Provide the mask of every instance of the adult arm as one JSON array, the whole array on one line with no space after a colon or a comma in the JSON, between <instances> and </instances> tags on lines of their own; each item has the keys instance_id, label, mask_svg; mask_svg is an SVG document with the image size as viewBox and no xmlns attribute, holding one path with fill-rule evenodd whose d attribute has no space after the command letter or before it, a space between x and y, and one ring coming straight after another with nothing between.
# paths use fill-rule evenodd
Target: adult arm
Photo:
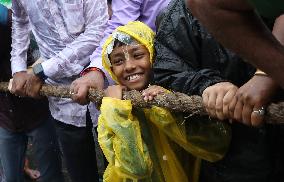
<instances>
[{"instance_id":1,"label":"adult arm","mask_svg":"<svg viewBox=\"0 0 284 182\"><path fill-rule=\"evenodd\" d=\"M235 98L232 102L230 106L232 111L231 112L231 116L232 118L241 122L247 125L258 126L262 124L264 117L253 111L257 111L269 104L273 98L273 97L279 89L279 85L271 78L263 73L261 74L257 74L252 78L237 91ZM284 42L284 16L282 15L276 19L273 29L272 33L283 46Z\"/></svg>"},{"instance_id":2,"label":"adult arm","mask_svg":"<svg viewBox=\"0 0 284 182\"><path fill-rule=\"evenodd\" d=\"M13 74L18 72L25 71L26 71L27 67L27 51L29 46L30 40L30 28L28 16L25 11L24 8L19 0L13 0L12 7L13 12L12 17L12 41L11 62L11 67Z\"/></svg>"},{"instance_id":3,"label":"adult arm","mask_svg":"<svg viewBox=\"0 0 284 182\"><path fill-rule=\"evenodd\" d=\"M284 15L282 15L278 17L275 21L272 33L281 44L284 45Z\"/></svg>"},{"instance_id":4,"label":"adult arm","mask_svg":"<svg viewBox=\"0 0 284 182\"><path fill-rule=\"evenodd\" d=\"M11 91L13 93L20 96L26 96L25 87L26 83L29 78L29 76L26 71L27 67L27 51L29 46L30 40L30 29L28 17L20 1L18 0L13 0L12 5L13 14L12 15L12 40L11 63L11 67L13 74L13 81Z\"/></svg>"},{"instance_id":5,"label":"adult arm","mask_svg":"<svg viewBox=\"0 0 284 182\"><path fill-rule=\"evenodd\" d=\"M86 0L84 6L83 12L85 23L85 31L80 34L72 43L67 45L64 49L55 56L46 61L41 63L45 76L55 80L63 78L70 77L74 75L78 75L84 67L88 62L88 58L89 56L99 44L102 35L108 18L107 11L107 5L106 1L94 0ZM41 79L33 74L31 74L27 80L26 83L25 89L20 89L17 87L11 90L15 93L21 92L21 95L26 95L32 97L39 97L39 91L43 82ZM25 63L25 67L19 67L19 70L13 69L13 61L12 64L12 69L13 73L21 71L26 69L26 56L24 59ZM19 86L23 86L23 84Z\"/></svg>"},{"instance_id":6,"label":"adult arm","mask_svg":"<svg viewBox=\"0 0 284 182\"><path fill-rule=\"evenodd\" d=\"M283 71L284 69L284 48L275 38L271 33L271 32L264 24L246 0L187 0L188 6L192 9L193 13L224 46L230 48L235 52L241 55L248 61L260 69L266 72L282 86L283 89L284 83L283 81L284 77Z\"/></svg>"},{"instance_id":7,"label":"adult arm","mask_svg":"<svg viewBox=\"0 0 284 182\"><path fill-rule=\"evenodd\" d=\"M81 60L88 60L87 57L94 51L96 47L98 47L102 36L105 29L106 23L108 19L107 8L107 2L99 0L85 0L84 3L84 13L85 27L85 31L78 36L71 44L69 44L60 52L54 57L42 63L43 69L46 76L53 79L58 79L75 75L78 75L84 67L88 62Z\"/></svg>"}]
</instances>

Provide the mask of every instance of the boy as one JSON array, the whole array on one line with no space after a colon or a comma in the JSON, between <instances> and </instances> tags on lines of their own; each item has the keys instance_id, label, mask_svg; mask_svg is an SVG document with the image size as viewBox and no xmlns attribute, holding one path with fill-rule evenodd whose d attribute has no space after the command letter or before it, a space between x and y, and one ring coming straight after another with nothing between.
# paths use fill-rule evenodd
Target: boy
<instances>
[{"instance_id":1,"label":"boy","mask_svg":"<svg viewBox=\"0 0 284 182\"><path fill-rule=\"evenodd\" d=\"M151 67L154 54L153 45L154 33L149 27L140 22L131 22L126 25L118 27L107 40L103 48L103 65L110 75L119 85L111 86L106 89L105 96L102 101L101 112L98 123L98 139L101 147L109 163L104 175L104 181L161 181L198 181L198 177L200 160L192 157L188 154L182 155L183 149L197 156L210 161L216 161L222 158L226 150L230 140L230 131L224 123L218 123L212 122L204 123L202 122L190 123L190 129L188 129L182 119L175 118L171 113L164 109L158 107L154 107L143 109L132 108L131 101L127 100L122 100L122 90L136 90L143 91L144 99L149 101L159 94L167 91L159 86L148 86L150 82L152 72ZM183 170L186 168L178 159L178 153L187 164L191 164L189 170ZM201 132L206 130L206 134Z\"/></svg>"}]
</instances>

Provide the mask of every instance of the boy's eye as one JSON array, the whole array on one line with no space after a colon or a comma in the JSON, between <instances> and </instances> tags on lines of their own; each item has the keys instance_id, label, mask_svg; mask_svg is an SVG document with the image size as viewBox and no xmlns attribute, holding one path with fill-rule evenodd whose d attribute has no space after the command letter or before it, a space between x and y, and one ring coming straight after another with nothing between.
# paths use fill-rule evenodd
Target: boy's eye
<instances>
[{"instance_id":1,"label":"boy's eye","mask_svg":"<svg viewBox=\"0 0 284 182\"><path fill-rule=\"evenodd\" d=\"M119 58L115 59L114 59L112 63L114 65L119 65L123 64L124 60L123 62L123 59Z\"/></svg>"},{"instance_id":2,"label":"boy's eye","mask_svg":"<svg viewBox=\"0 0 284 182\"><path fill-rule=\"evenodd\" d=\"M140 59L144 57L144 53L137 53L135 54L134 55L135 60L136 59Z\"/></svg>"}]
</instances>

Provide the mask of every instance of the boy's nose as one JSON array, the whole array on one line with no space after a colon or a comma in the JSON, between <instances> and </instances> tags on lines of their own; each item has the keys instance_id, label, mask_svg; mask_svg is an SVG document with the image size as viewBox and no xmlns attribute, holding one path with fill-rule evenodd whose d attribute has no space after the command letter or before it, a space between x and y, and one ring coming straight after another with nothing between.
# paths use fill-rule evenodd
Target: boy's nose
<instances>
[{"instance_id":1,"label":"boy's nose","mask_svg":"<svg viewBox=\"0 0 284 182\"><path fill-rule=\"evenodd\" d=\"M125 70L128 71L134 70L136 67L135 62L132 60L130 59L126 61Z\"/></svg>"}]
</instances>

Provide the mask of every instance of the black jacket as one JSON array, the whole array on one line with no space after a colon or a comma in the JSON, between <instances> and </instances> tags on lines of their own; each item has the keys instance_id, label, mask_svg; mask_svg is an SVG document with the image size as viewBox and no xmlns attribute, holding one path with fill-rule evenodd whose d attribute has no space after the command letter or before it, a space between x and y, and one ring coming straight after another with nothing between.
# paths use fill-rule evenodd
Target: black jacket
<instances>
[{"instance_id":1,"label":"black jacket","mask_svg":"<svg viewBox=\"0 0 284 182\"><path fill-rule=\"evenodd\" d=\"M200 24L184 6L182 1L176 1L174 0L161 17L160 23L155 42L156 56L156 60L154 63L154 78L157 83L165 86L169 85L171 89L192 95L193 94L201 95L204 89L213 84L226 80L228 80L239 86L245 83L253 74L255 70L253 67L245 63L240 57L221 46Z\"/></svg>"},{"instance_id":2,"label":"black jacket","mask_svg":"<svg viewBox=\"0 0 284 182\"><path fill-rule=\"evenodd\" d=\"M9 93L0 92L0 126L8 130L17 132L22 131L26 131L34 128L37 126L49 116L50 116L49 112L48 103L47 99L36 100L29 98L20 98L13 95ZM11 41L11 27L6 27L0 26L0 34L1 38L0 43L0 81L8 82L11 77L11 65L10 61Z\"/></svg>"},{"instance_id":3,"label":"black jacket","mask_svg":"<svg viewBox=\"0 0 284 182\"><path fill-rule=\"evenodd\" d=\"M215 40L198 21L185 6L184 0L173 0L165 11L159 17L159 24L155 42L156 58L153 66L154 74L154 83L166 88L185 93L189 95L201 95L205 88L219 82L225 81L229 81L238 86L242 85L250 79L255 71L255 68L245 62L237 55L226 49ZM220 161L215 163L203 162L201 174L201 182L257 182L278 181L277 178L283 174L283 166L278 166L278 162L282 157L277 156L282 150L278 140L279 135L280 130L278 126L270 126L266 125L260 128L251 128L240 124L234 123L232 126L232 139L230 147L226 156ZM208 118L193 117L189 119L195 120L208 119Z\"/></svg>"}]
</instances>

